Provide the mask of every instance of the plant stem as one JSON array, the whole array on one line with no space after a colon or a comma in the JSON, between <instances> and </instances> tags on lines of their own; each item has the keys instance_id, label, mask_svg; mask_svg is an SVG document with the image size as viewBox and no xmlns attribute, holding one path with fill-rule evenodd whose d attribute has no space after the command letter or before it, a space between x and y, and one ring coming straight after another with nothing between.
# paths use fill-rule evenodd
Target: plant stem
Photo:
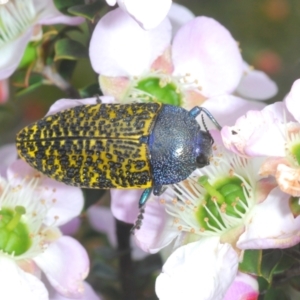
<instances>
[{"instance_id":1,"label":"plant stem","mask_svg":"<svg viewBox=\"0 0 300 300\"><path fill-rule=\"evenodd\" d=\"M123 294L122 299L127 300L137 300L136 291L135 280L133 262L131 256L130 242L131 230L132 226L131 224L127 224L116 219L116 229L118 244L118 249L120 254L119 259L119 268L121 283Z\"/></svg>"}]
</instances>

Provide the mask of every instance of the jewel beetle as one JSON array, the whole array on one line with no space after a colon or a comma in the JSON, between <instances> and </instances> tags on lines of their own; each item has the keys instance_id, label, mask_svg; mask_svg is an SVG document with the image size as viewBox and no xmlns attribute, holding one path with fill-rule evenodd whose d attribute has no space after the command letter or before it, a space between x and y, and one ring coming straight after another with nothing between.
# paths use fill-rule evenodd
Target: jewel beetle
<instances>
[{"instance_id":1,"label":"jewel beetle","mask_svg":"<svg viewBox=\"0 0 300 300\"><path fill-rule=\"evenodd\" d=\"M205 108L195 107L189 111L180 107L158 103L104 104L98 103L93 105L82 105L71 108L46 117L24 128L17 134L16 141L19 156L36 169L49 177L69 185L87 188L93 188L108 189L112 188L133 189L141 188L145 189L139 201L140 207L144 205L151 192L155 195L160 195L165 185L173 184L184 180L197 168L201 168L209 164L213 141L212 137L207 129L202 130L195 118L203 111L219 129L221 127L214 118Z\"/></svg>"}]
</instances>

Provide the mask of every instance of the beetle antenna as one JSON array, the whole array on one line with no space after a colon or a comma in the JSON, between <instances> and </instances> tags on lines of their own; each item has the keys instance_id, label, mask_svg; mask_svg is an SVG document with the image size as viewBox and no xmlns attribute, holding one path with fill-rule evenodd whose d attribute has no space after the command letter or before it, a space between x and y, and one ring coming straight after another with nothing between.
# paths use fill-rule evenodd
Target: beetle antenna
<instances>
[{"instance_id":1,"label":"beetle antenna","mask_svg":"<svg viewBox=\"0 0 300 300\"><path fill-rule=\"evenodd\" d=\"M203 114L201 115L202 123L206 131L210 136L212 140L212 142L210 143L214 144L214 140L207 127L204 119L204 115Z\"/></svg>"},{"instance_id":2,"label":"beetle antenna","mask_svg":"<svg viewBox=\"0 0 300 300\"><path fill-rule=\"evenodd\" d=\"M201 117L202 123L206 131L208 132L208 128L207 127L204 119L204 115L202 113Z\"/></svg>"}]
</instances>

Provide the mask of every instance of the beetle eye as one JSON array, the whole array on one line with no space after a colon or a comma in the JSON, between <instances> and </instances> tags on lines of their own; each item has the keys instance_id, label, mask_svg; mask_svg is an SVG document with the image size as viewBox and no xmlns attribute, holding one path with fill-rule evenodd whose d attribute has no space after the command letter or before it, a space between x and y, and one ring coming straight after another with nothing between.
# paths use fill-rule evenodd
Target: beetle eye
<instances>
[{"instance_id":1,"label":"beetle eye","mask_svg":"<svg viewBox=\"0 0 300 300\"><path fill-rule=\"evenodd\" d=\"M198 157L197 155L196 162L198 167L201 168L205 166L209 165L209 160L202 152Z\"/></svg>"}]
</instances>

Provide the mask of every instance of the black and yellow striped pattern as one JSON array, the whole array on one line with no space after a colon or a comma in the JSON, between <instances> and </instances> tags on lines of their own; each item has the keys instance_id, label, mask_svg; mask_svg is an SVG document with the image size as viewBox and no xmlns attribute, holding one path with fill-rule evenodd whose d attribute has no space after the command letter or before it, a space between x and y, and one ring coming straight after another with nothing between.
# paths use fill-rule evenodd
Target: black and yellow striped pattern
<instances>
[{"instance_id":1,"label":"black and yellow striped pattern","mask_svg":"<svg viewBox=\"0 0 300 300\"><path fill-rule=\"evenodd\" d=\"M136 103L127 105L115 104L102 104L78 106L44 118L18 132L16 143L19 155L33 167L52 178L70 185L91 188L147 188L152 186L152 179L147 142L144 142L151 132L157 115L162 105L158 103Z\"/></svg>"}]
</instances>

